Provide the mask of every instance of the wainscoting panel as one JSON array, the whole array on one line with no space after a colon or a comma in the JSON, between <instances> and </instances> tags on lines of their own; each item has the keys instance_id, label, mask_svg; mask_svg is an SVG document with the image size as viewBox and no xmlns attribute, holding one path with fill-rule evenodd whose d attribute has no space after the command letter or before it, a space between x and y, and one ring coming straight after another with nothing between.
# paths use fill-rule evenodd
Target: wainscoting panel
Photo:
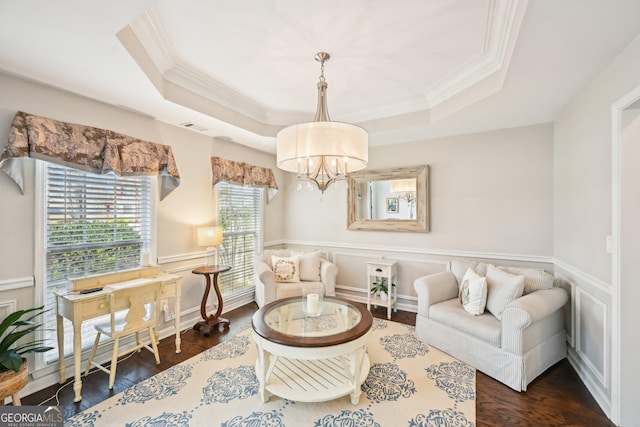
<instances>
[{"instance_id":1,"label":"wainscoting panel","mask_svg":"<svg viewBox=\"0 0 640 427\"><path fill-rule=\"evenodd\" d=\"M17 305L17 301L15 300L9 300L5 301L0 301L0 318L4 319L5 318L10 314L16 311Z\"/></svg>"},{"instance_id":2,"label":"wainscoting panel","mask_svg":"<svg viewBox=\"0 0 640 427\"><path fill-rule=\"evenodd\" d=\"M593 296L577 287L575 296L576 310L576 336L575 347L576 351L586 365L596 378L605 388L609 387L607 371L609 350L607 339L608 324L607 317L607 305Z\"/></svg>"},{"instance_id":3,"label":"wainscoting panel","mask_svg":"<svg viewBox=\"0 0 640 427\"><path fill-rule=\"evenodd\" d=\"M34 297L34 291L35 283L33 277L21 277L23 278L18 278L3 280L0 281L0 319L4 319L9 314L19 309L28 309L34 307L35 305L33 301Z\"/></svg>"},{"instance_id":4,"label":"wainscoting panel","mask_svg":"<svg viewBox=\"0 0 640 427\"><path fill-rule=\"evenodd\" d=\"M611 383L610 379L611 367L611 311L612 295L610 286L559 260L555 260L555 273L562 283L562 287L571 292L570 319L567 328L570 332L568 359L580 377L605 413L610 415L611 401Z\"/></svg>"},{"instance_id":5,"label":"wainscoting panel","mask_svg":"<svg viewBox=\"0 0 640 427\"><path fill-rule=\"evenodd\" d=\"M367 301L367 275L366 262L370 260L383 259L380 254L364 254L359 251L355 252L339 251L341 252L333 252L333 260L339 271L336 285L337 293L345 297L363 302ZM413 283L415 279L424 275L446 270L449 262L442 260L424 259L400 256L396 253L391 256L384 256L385 259L396 260L398 268L397 284L398 300L398 308L408 311L417 312L417 296L413 287Z\"/></svg>"},{"instance_id":6,"label":"wainscoting panel","mask_svg":"<svg viewBox=\"0 0 640 427\"><path fill-rule=\"evenodd\" d=\"M565 306L564 309L565 326L567 338L567 342L571 347L575 347L575 331L574 306L573 302L575 298L576 287L574 283L564 278L560 277L556 274L556 280L554 285L564 289L569 297L570 303Z\"/></svg>"}]
</instances>

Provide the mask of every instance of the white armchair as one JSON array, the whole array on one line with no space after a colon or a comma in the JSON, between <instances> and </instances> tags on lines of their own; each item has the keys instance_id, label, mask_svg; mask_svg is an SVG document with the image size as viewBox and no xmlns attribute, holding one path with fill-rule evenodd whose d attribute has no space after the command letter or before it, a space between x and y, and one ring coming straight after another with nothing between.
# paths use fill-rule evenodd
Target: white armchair
<instances>
[{"instance_id":1,"label":"white armchair","mask_svg":"<svg viewBox=\"0 0 640 427\"><path fill-rule=\"evenodd\" d=\"M500 320L488 311L476 316L465 311L458 299L460 277L469 265L454 261L450 270L415 279L414 286L418 296L418 313L416 319L416 333L418 338L451 355L518 391L525 391L529 383L551 366L566 357L566 338L563 308L569 299L564 289L553 286L553 276L537 270L527 269L504 269L509 270L520 270L518 274L525 275L525 292L527 292L527 274L534 275L546 274L550 279L544 289L528 289L528 293L507 303ZM487 265L475 263L468 267L483 277Z\"/></svg>"},{"instance_id":2,"label":"white armchair","mask_svg":"<svg viewBox=\"0 0 640 427\"><path fill-rule=\"evenodd\" d=\"M303 286L308 284L321 283L324 287L326 296L335 296L335 284L338 271L337 266L322 257L320 252L299 252L294 250L285 249L281 250L265 250L258 258L255 268L255 300L259 307L276 300L294 296L301 296ZM278 282L273 271L272 256L281 257L291 257L299 255L299 282Z\"/></svg>"}]
</instances>

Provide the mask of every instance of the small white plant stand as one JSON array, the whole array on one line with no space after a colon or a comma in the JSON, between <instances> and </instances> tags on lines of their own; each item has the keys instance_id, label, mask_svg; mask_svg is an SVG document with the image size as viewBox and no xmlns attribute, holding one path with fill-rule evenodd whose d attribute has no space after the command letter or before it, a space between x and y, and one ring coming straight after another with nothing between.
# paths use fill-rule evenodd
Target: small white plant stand
<instances>
[{"instance_id":1,"label":"small white plant stand","mask_svg":"<svg viewBox=\"0 0 640 427\"><path fill-rule=\"evenodd\" d=\"M366 261L367 267L367 276L368 290L367 309L370 310L372 305L377 306L382 306L387 308L387 317L391 320L391 309L397 313L397 261L393 260L378 259ZM378 296L371 295L371 289L375 286L373 282L384 277L387 282L389 291L385 300Z\"/></svg>"}]
</instances>

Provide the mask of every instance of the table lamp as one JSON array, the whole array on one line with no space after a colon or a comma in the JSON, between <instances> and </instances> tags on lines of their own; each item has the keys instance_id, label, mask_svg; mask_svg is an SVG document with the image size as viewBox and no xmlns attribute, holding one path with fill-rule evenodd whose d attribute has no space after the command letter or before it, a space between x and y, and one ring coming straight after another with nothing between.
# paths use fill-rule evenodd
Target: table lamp
<instances>
[{"instance_id":1,"label":"table lamp","mask_svg":"<svg viewBox=\"0 0 640 427\"><path fill-rule=\"evenodd\" d=\"M217 248L223 241L223 229L220 227L199 227L197 230L197 242L198 246L206 247L205 265L212 265L216 263L214 258L217 258ZM216 254L214 255L210 254L216 249Z\"/></svg>"}]
</instances>

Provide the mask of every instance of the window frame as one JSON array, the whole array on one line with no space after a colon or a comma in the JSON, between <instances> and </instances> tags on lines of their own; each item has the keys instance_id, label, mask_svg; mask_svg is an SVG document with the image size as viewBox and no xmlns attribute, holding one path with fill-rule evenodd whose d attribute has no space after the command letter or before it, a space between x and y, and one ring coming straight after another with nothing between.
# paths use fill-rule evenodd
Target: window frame
<instances>
[{"instance_id":1,"label":"window frame","mask_svg":"<svg viewBox=\"0 0 640 427\"><path fill-rule=\"evenodd\" d=\"M259 229L257 236L258 241L252 258L255 266L258 254L264 249L264 234L266 190L265 188L261 188L249 186L245 186L236 184L230 184L224 181L222 181L215 185L214 190L217 223L220 227L220 203L221 199L220 190L220 185L232 185L238 187L249 187L256 191L259 197L258 204L260 210ZM251 277L252 283L252 287L233 292L223 292L224 296L232 298L241 296L249 293L254 294L255 290L255 283ZM226 278L224 277L232 274L234 266L231 265L232 270L226 273L222 273L220 277L221 282ZM216 258L219 262L220 258L219 250L216 250ZM224 229L223 231L223 236L227 237Z\"/></svg>"},{"instance_id":2,"label":"window frame","mask_svg":"<svg viewBox=\"0 0 640 427\"><path fill-rule=\"evenodd\" d=\"M35 280L34 293L34 306L46 305L47 293L47 266L46 235L47 213L47 199L45 194L47 186L47 162L37 160L35 164L34 228L34 276ZM157 207L159 199L158 190L158 180L156 176L150 175L150 198L149 202L150 220L149 252L151 259L157 259ZM46 361L44 353L35 353L34 377L38 377L57 370L59 359L57 341L48 344L54 346L56 351L56 357ZM46 338L46 331L39 329L36 335L37 340ZM72 355L66 355L65 360L65 365L69 366L73 365Z\"/></svg>"}]
</instances>

